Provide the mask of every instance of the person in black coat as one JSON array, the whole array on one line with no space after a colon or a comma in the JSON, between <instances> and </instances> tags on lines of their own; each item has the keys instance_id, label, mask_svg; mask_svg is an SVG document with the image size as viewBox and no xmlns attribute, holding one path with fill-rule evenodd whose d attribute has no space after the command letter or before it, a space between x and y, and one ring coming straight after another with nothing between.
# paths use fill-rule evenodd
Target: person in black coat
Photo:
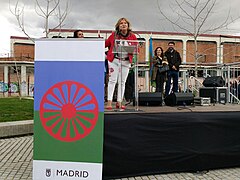
<instances>
[{"instance_id":1,"label":"person in black coat","mask_svg":"<svg viewBox=\"0 0 240 180\"><path fill-rule=\"evenodd\" d=\"M157 47L154 52L154 56L152 60L153 66L153 70L151 78L151 80L156 82L156 92L160 92L163 93L163 89L164 83L166 79L166 71L161 71L159 70L164 68L164 66L168 66L168 62L166 60L166 56L165 58L164 53L162 47Z\"/></svg>"},{"instance_id":2,"label":"person in black coat","mask_svg":"<svg viewBox=\"0 0 240 180\"><path fill-rule=\"evenodd\" d=\"M167 80L165 90L165 96L167 96L170 92L171 86L171 82L173 79L173 83L172 92L178 92L178 87L179 71L179 67L181 63L181 57L178 51L175 50L175 43L173 42L169 42L168 45L168 49L165 53L165 55L167 59L169 67L169 71L167 73Z\"/></svg>"}]
</instances>

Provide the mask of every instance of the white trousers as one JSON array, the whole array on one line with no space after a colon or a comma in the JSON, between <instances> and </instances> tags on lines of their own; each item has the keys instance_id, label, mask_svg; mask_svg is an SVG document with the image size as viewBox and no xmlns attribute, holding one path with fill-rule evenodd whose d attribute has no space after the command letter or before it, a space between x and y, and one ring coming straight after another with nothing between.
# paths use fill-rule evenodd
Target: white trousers
<instances>
[{"instance_id":1,"label":"white trousers","mask_svg":"<svg viewBox=\"0 0 240 180\"><path fill-rule=\"evenodd\" d=\"M116 83L118 82L118 86L117 99L118 102L122 102L124 95L125 89L125 85L129 71L131 65L129 61L122 61L118 59L114 58L113 62L108 62L109 68L109 74L108 91L108 100L112 101Z\"/></svg>"}]
</instances>

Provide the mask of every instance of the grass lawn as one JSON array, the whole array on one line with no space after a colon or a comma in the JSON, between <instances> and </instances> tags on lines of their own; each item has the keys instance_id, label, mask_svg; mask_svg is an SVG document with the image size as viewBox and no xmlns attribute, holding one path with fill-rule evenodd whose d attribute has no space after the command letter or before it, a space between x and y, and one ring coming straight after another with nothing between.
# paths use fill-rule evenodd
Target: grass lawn
<instances>
[{"instance_id":1,"label":"grass lawn","mask_svg":"<svg viewBox=\"0 0 240 180\"><path fill-rule=\"evenodd\" d=\"M28 99L22 98L21 100L17 97L12 97L10 98L0 98L0 122L14 121L25 120L33 120L34 108L34 100L32 99Z\"/></svg>"}]
</instances>

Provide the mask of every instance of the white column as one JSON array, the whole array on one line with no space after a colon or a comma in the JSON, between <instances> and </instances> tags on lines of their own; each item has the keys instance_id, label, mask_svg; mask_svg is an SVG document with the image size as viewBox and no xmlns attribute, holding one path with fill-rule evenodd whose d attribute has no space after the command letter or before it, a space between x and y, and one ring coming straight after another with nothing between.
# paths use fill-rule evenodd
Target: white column
<instances>
[{"instance_id":1,"label":"white column","mask_svg":"<svg viewBox=\"0 0 240 180\"><path fill-rule=\"evenodd\" d=\"M183 51L182 64L186 64L186 58L187 44L187 40L185 39L183 39Z\"/></svg>"},{"instance_id":2,"label":"white column","mask_svg":"<svg viewBox=\"0 0 240 180\"><path fill-rule=\"evenodd\" d=\"M223 62L223 45L221 45L221 42L217 42L217 63L222 64Z\"/></svg>"},{"instance_id":3,"label":"white column","mask_svg":"<svg viewBox=\"0 0 240 180\"><path fill-rule=\"evenodd\" d=\"M145 69L144 69L146 81L145 80L146 83L146 85L145 88L146 86L145 90L146 92L150 92L149 81L150 81L149 78L149 68Z\"/></svg>"},{"instance_id":4,"label":"white column","mask_svg":"<svg viewBox=\"0 0 240 180\"><path fill-rule=\"evenodd\" d=\"M187 70L183 70L182 73L183 75L182 79L183 77L183 81L182 88L184 89L182 89L184 93L185 91L186 93L186 91L188 88L188 83Z\"/></svg>"},{"instance_id":5,"label":"white column","mask_svg":"<svg viewBox=\"0 0 240 180\"><path fill-rule=\"evenodd\" d=\"M216 41L217 45L217 55L216 53L217 57L216 59L217 63L218 64L223 64L223 49L220 41ZM217 71L217 76L222 76L222 71L223 70L219 69Z\"/></svg>"},{"instance_id":6,"label":"white column","mask_svg":"<svg viewBox=\"0 0 240 180\"><path fill-rule=\"evenodd\" d=\"M145 48L146 56L145 59L146 57L145 61L148 62L149 60L149 38L145 38Z\"/></svg>"},{"instance_id":7,"label":"white column","mask_svg":"<svg viewBox=\"0 0 240 180\"><path fill-rule=\"evenodd\" d=\"M8 66L4 66L4 83L7 84L8 84L8 76L9 70ZM5 93L4 91L4 96L7 97L8 97L8 91L6 91Z\"/></svg>"},{"instance_id":8,"label":"white column","mask_svg":"<svg viewBox=\"0 0 240 180\"><path fill-rule=\"evenodd\" d=\"M150 89L149 84L149 77L150 67L146 69L148 69L147 71L145 68L144 72L145 70L145 79L146 77L145 81L146 80L145 82L146 92L149 92ZM149 63L147 64L151 63L149 61L149 38L145 37L145 47L146 57L145 55L146 60L145 61Z\"/></svg>"},{"instance_id":9,"label":"white column","mask_svg":"<svg viewBox=\"0 0 240 180\"><path fill-rule=\"evenodd\" d=\"M21 67L21 85L20 83L21 96L26 96L27 94L27 83L26 79L27 81L26 72L26 67L27 66L23 65Z\"/></svg>"}]
</instances>

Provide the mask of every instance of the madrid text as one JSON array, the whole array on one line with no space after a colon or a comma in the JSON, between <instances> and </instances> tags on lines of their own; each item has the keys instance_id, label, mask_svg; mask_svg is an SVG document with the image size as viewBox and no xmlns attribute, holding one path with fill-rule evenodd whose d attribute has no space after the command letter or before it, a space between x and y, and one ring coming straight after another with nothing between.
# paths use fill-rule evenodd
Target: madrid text
<instances>
[{"instance_id":1,"label":"madrid text","mask_svg":"<svg viewBox=\"0 0 240 180\"><path fill-rule=\"evenodd\" d=\"M88 178L89 174L88 171L84 171L72 170L56 170L56 176L65 177L77 177L84 178Z\"/></svg>"}]
</instances>

